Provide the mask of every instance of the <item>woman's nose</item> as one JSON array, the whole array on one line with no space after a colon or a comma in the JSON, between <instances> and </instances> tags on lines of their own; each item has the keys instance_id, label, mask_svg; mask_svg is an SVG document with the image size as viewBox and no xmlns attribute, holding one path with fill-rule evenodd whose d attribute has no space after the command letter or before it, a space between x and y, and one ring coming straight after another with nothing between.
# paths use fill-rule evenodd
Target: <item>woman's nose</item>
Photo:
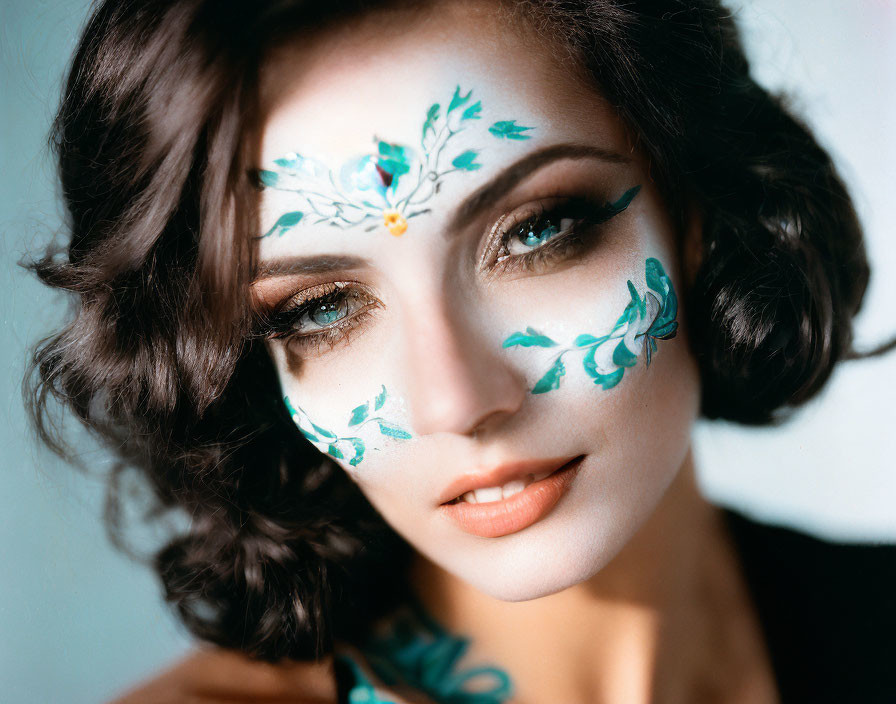
<instances>
[{"instance_id":1,"label":"woman's nose","mask_svg":"<svg viewBox=\"0 0 896 704\"><path fill-rule=\"evenodd\" d=\"M510 366L487 328L495 321L472 320L464 315L458 303L446 300L446 296L435 293L425 301L419 298L412 310L406 308L403 318L403 340L405 359L403 382L409 405L410 421L414 433L421 436L441 432L469 435L475 431L499 423L519 410L527 394L526 379Z\"/></svg>"}]
</instances>

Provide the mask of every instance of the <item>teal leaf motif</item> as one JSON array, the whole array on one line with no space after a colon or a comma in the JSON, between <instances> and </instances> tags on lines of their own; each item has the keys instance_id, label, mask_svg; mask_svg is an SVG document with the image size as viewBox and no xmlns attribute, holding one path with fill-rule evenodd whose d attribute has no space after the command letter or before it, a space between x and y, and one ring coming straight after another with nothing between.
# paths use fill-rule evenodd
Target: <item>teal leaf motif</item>
<instances>
[{"instance_id":1,"label":"teal leaf motif","mask_svg":"<svg viewBox=\"0 0 896 704\"><path fill-rule=\"evenodd\" d=\"M351 417L348 423L349 426L357 425L367 418L369 409L369 403L365 403L353 409Z\"/></svg>"},{"instance_id":2,"label":"teal leaf motif","mask_svg":"<svg viewBox=\"0 0 896 704\"><path fill-rule=\"evenodd\" d=\"M559 356L548 371L536 384L530 392L535 394L544 393L559 388L560 379L565 373L565 366Z\"/></svg>"},{"instance_id":3,"label":"teal leaf motif","mask_svg":"<svg viewBox=\"0 0 896 704\"><path fill-rule=\"evenodd\" d=\"M283 168L294 169L298 167L300 162L296 155L291 156L293 157L288 157L278 158L274 160L275 164Z\"/></svg>"},{"instance_id":4,"label":"teal leaf motif","mask_svg":"<svg viewBox=\"0 0 896 704\"><path fill-rule=\"evenodd\" d=\"M305 438L309 440L310 442L315 443L319 443L320 439L315 435L309 431L303 430L305 429L299 428Z\"/></svg>"},{"instance_id":5,"label":"teal leaf motif","mask_svg":"<svg viewBox=\"0 0 896 704\"><path fill-rule=\"evenodd\" d=\"M628 280L627 283L632 302L637 308L641 316L646 316L646 302L639 295L631 280Z\"/></svg>"},{"instance_id":6,"label":"teal leaf motif","mask_svg":"<svg viewBox=\"0 0 896 704\"><path fill-rule=\"evenodd\" d=\"M410 160L407 148L402 146L381 141L378 143L379 157L376 164L385 171L395 177L391 185L395 186L398 178L410 170Z\"/></svg>"},{"instance_id":7,"label":"teal leaf motif","mask_svg":"<svg viewBox=\"0 0 896 704\"><path fill-rule=\"evenodd\" d=\"M436 132L435 131L434 123L439 119L440 106L437 102L428 108L426 119L423 125L422 136L425 140L428 131Z\"/></svg>"},{"instance_id":8,"label":"teal leaf motif","mask_svg":"<svg viewBox=\"0 0 896 704\"><path fill-rule=\"evenodd\" d=\"M502 347L506 348L514 346L531 347L552 347L558 344L550 338L542 334L528 326L525 333L515 332L503 341Z\"/></svg>"},{"instance_id":9,"label":"teal leaf motif","mask_svg":"<svg viewBox=\"0 0 896 704\"><path fill-rule=\"evenodd\" d=\"M620 367L633 367L637 362L637 356L629 350L624 341L620 341L615 348L612 359L614 364Z\"/></svg>"},{"instance_id":10,"label":"teal leaf motif","mask_svg":"<svg viewBox=\"0 0 896 704\"><path fill-rule=\"evenodd\" d=\"M257 173L259 182L265 187L276 187L279 178L277 173L269 170L260 169Z\"/></svg>"},{"instance_id":11,"label":"teal leaf motif","mask_svg":"<svg viewBox=\"0 0 896 704\"><path fill-rule=\"evenodd\" d=\"M470 639L458 636L446 630L426 613L422 606L412 597L408 610L399 611L390 621L388 630L372 637L363 645L362 652L369 666L386 686L402 685L428 695L426 700L446 704L503 704L513 695L513 685L507 673L496 667L484 666L462 669L460 663L470 644ZM348 664L354 676L349 701L364 702L372 704L393 704L388 700L380 699L374 692L373 683L355 660L353 654L340 653L336 656Z\"/></svg>"},{"instance_id":12,"label":"teal leaf motif","mask_svg":"<svg viewBox=\"0 0 896 704\"><path fill-rule=\"evenodd\" d=\"M528 139L532 136L523 133L534 128L517 125L515 120L501 121L495 123L488 129L490 133L499 138L518 140Z\"/></svg>"},{"instance_id":13,"label":"teal leaf motif","mask_svg":"<svg viewBox=\"0 0 896 704\"><path fill-rule=\"evenodd\" d=\"M295 408L292 404L288 396L283 396L284 405L285 405L290 416L291 417L297 414L297 410Z\"/></svg>"},{"instance_id":14,"label":"teal leaf motif","mask_svg":"<svg viewBox=\"0 0 896 704\"><path fill-rule=\"evenodd\" d=\"M352 437L348 438L344 438L352 444L355 454L353 458L348 462L352 466L356 466L364 459L365 446L362 440L356 437Z\"/></svg>"},{"instance_id":15,"label":"teal leaf motif","mask_svg":"<svg viewBox=\"0 0 896 704\"><path fill-rule=\"evenodd\" d=\"M581 334L575 338L574 343L575 347L585 347L593 344L598 342L599 338L593 336L589 334Z\"/></svg>"},{"instance_id":16,"label":"teal leaf motif","mask_svg":"<svg viewBox=\"0 0 896 704\"><path fill-rule=\"evenodd\" d=\"M286 213L279 218L269 231L265 233L262 237L268 237L276 232L280 236L281 236L292 227L298 224L302 219L304 215L301 211L297 211Z\"/></svg>"},{"instance_id":17,"label":"teal leaf motif","mask_svg":"<svg viewBox=\"0 0 896 704\"><path fill-rule=\"evenodd\" d=\"M475 119L479 119L481 110L481 103L482 102L478 101L466 108L462 114L461 118L462 120Z\"/></svg>"},{"instance_id":18,"label":"teal leaf motif","mask_svg":"<svg viewBox=\"0 0 896 704\"><path fill-rule=\"evenodd\" d=\"M335 434L317 425L309 420L309 421L316 432L320 435L326 438L336 439L337 437Z\"/></svg>"},{"instance_id":19,"label":"teal leaf motif","mask_svg":"<svg viewBox=\"0 0 896 704\"><path fill-rule=\"evenodd\" d=\"M385 387L383 384L381 392L377 396L374 403L374 410L378 410L381 409L385 402L387 396L387 392Z\"/></svg>"},{"instance_id":20,"label":"teal leaf motif","mask_svg":"<svg viewBox=\"0 0 896 704\"><path fill-rule=\"evenodd\" d=\"M657 340L673 338L677 332L677 299L671 282L658 259L650 258L645 261L645 279L648 289L642 296L631 281L627 282L629 301L610 332L600 337L586 333L577 336L571 345L560 348L554 363L530 392L541 393L558 388L565 369L560 361L561 356L572 350L583 352L583 369L595 384L609 390L620 382L626 369L636 366L642 347L648 367L657 349ZM520 346L527 347L557 345L553 341L529 327L525 333L515 332L503 342L502 347ZM605 350L611 352L609 360L603 353L600 368L596 360L596 353L601 346L609 343L613 345ZM628 202L637 189L630 189Z\"/></svg>"},{"instance_id":21,"label":"teal leaf motif","mask_svg":"<svg viewBox=\"0 0 896 704\"><path fill-rule=\"evenodd\" d=\"M457 86L448 108L448 113L450 113L467 102L471 96L472 90L470 90L464 97L460 93L460 87Z\"/></svg>"},{"instance_id":22,"label":"teal leaf motif","mask_svg":"<svg viewBox=\"0 0 896 704\"><path fill-rule=\"evenodd\" d=\"M604 390L608 390L616 386L623 377L624 373L624 368L620 368L612 372L605 374L597 374L594 378L594 383L601 386Z\"/></svg>"},{"instance_id":23,"label":"teal leaf motif","mask_svg":"<svg viewBox=\"0 0 896 704\"><path fill-rule=\"evenodd\" d=\"M411 439L412 435L395 424L382 420L377 420L381 434L399 439Z\"/></svg>"},{"instance_id":24,"label":"teal leaf motif","mask_svg":"<svg viewBox=\"0 0 896 704\"><path fill-rule=\"evenodd\" d=\"M327 453L335 458L341 459L344 457L342 452L338 448L335 444L330 444Z\"/></svg>"},{"instance_id":25,"label":"teal leaf motif","mask_svg":"<svg viewBox=\"0 0 896 704\"><path fill-rule=\"evenodd\" d=\"M457 168L468 171L472 171L481 168L481 164L475 162L478 152L472 150L468 150L459 155L452 161L452 165Z\"/></svg>"}]
</instances>

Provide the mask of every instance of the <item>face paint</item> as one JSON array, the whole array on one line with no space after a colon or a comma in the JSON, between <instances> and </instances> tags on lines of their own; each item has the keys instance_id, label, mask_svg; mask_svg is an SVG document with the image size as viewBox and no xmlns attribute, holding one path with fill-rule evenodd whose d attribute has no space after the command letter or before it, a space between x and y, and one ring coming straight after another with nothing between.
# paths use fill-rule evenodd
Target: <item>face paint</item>
<instances>
[{"instance_id":1,"label":"face paint","mask_svg":"<svg viewBox=\"0 0 896 704\"><path fill-rule=\"evenodd\" d=\"M439 190L443 179L449 173L478 170L483 165L477 161L481 152L471 149L458 152L448 161L455 136L480 118L481 102L470 103L472 90L463 95L457 85L446 110L438 103L432 104L427 111L422 130L419 153L409 146L393 144L374 137L377 152L348 159L336 173L315 159L294 152L274 160L274 167L257 171L257 179L263 188L294 193L298 200L297 208L282 215L262 237L282 236L303 221L345 228L363 225L368 232L383 226L393 235L400 236L408 229L408 219L430 211L425 205ZM503 120L491 125L487 131L497 139L525 140L531 137L525 133L535 128L515 124L517 120Z\"/></svg>"},{"instance_id":2,"label":"face paint","mask_svg":"<svg viewBox=\"0 0 896 704\"><path fill-rule=\"evenodd\" d=\"M587 333L577 336L571 345L563 347L554 355L548 370L529 392L533 394L543 393L559 388L560 381L566 372L562 356L571 351L586 351L581 364L594 383L605 389L613 388L622 379L625 368L634 366L646 340L646 362L649 367L652 355L656 351L658 339L669 339L675 336L677 329L677 299L672 284L658 259L647 258L645 268L645 278L648 290L642 298L630 279L627 283L631 299L610 332L599 337ZM558 347L558 342L528 326L525 332L515 332L504 340L502 347Z\"/></svg>"},{"instance_id":3,"label":"face paint","mask_svg":"<svg viewBox=\"0 0 896 704\"><path fill-rule=\"evenodd\" d=\"M398 440L410 440L413 435L396 424L375 413L382 409L387 399L386 387L382 386L381 391L372 401L368 401L356 407L352 411L343 434L337 434L314 423L303 409L292 402L288 396L284 396L284 402L291 417L304 436L320 450L337 459L348 459L350 466L356 466L363 460L368 442L374 446L370 449L383 449L375 444L384 436ZM367 437L366 443L363 436Z\"/></svg>"},{"instance_id":4,"label":"face paint","mask_svg":"<svg viewBox=\"0 0 896 704\"><path fill-rule=\"evenodd\" d=\"M377 678L390 687L401 686L424 693L434 701L462 704L498 704L509 700L515 693L510 677L503 669L483 664L464 668L459 665L470 644L470 639L456 635L445 629L429 615L418 601L412 598L407 606L402 607L373 635L361 646L360 653L373 672L374 678L361 665L362 658L347 650L335 656L352 670L354 682L348 701L375 704L386 704L394 700L373 681Z\"/></svg>"}]
</instances>

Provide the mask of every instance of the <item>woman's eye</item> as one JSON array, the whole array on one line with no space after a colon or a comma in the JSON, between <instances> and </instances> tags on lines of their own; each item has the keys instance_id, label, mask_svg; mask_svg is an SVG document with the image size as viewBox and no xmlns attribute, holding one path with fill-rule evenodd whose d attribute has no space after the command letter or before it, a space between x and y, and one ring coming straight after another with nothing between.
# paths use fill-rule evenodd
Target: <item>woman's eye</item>
<instances>
[{"instance_id":1,"label":"woman's eye","mask_svg":"<svg viewBox=\"0 0 896 704\"><path fill-rule=\"evenodd\" d=\"M288 341L289 345L310 348L315 352L322 352L324 346L331 348L341 341L345 340L350 332L361 327L377 305L376 300L361 289L341 282L333 282L298 293L281 306L265 323L265 336L271 339L282 339Z\"/></svg>"},{"instance_id":2,"label":"woman's eye","mask_svg":"<svg viewBox=\"0 0 896 704\"><path fill-rule=\"evenodd\" d=\"M313 305L308 311L306 315L310 325L318 327L325 327L345 317L350 313L348 300L342 296L337 301L327 300L321 300Z\"/></svg>"},{"instance_id":3,"label":"woman's eye","mask_svg":"<svg viewBox=\"0 0 896 704\"><path fill-rule=\"evenodd\" d=\"M552 264L569 260L580 254L597 241L602 225L626 209L640 189L640 185L629 189L614 202L598 202L588 198L552 198L517 211L501 218L492 228L494 235L483 259L485 266L500 273L547 270Z\"/></svg>"},{"instance_id":4,"label":"woman's eye","mask_svg":"<svg viewBox=\"0 0 896 704\"><path fill-rule=\"evenodd\" d=\"M574 227L576 219L555 217L533 217L521 226L517 226L508 237L505 247L505 253L499 256L499 260L504 257L523 254L543 245L550 240L558 236L567 234Z\"/></svg>"}]
</instances>

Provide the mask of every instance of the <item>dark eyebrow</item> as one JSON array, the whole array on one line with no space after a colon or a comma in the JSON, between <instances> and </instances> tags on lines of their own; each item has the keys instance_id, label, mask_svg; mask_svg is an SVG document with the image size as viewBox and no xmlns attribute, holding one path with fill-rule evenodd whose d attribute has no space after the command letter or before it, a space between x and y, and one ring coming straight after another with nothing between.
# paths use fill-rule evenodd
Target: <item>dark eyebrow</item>
<instances>
[{"instance_id":1,"label":"dark eyebrow","mask_svg":"<svg viewBox=\"0 0 896 704\"><path fill-rule=\"evenodd\" d=\"M253 283L265 278L287 275L327 273L327 272L362 268L370 266L371 262L366 258L350 255L313 255L281 258L261 263L256 269L253 275Z\"/></svg>"},{"instance_id":2,"label":"dark eyebrow","mask_svg":"<svg viewBox=\"0 0 896 704\"><path fill-rule=\"evenodd\" d=\"M467 222L510 190L536 170L554 161L561 159L573 159L592 158L619 164L629 163L631 158L595 146L578 144L557 144L542 148L522 158L506 168L492 180L481 187L463 201L456 211L445 231L446 236L450 236L461 229Z\"/></svg>"},{"instance_id":3,"label":"dark eyebrow","mask_svg":"<svg viewBox=\"0 0 896 704\"><path fill-rule=\"evenodd\" d=\"M506 168L489 182L478 189L464 200L456 210L445 232L445 236L449 237L460 230L464 224L510 190L536 170L556 160L591 158L619 164L629 163L631 158L594 146L578 144L557 144L542 148L523 157ZM312 255L281 258L259 265L253 275L253 283L265 278L287 275L327 273L349 269L358 269L372 266L367 258L350 255Z\"/></svg>"}]
</instances>

